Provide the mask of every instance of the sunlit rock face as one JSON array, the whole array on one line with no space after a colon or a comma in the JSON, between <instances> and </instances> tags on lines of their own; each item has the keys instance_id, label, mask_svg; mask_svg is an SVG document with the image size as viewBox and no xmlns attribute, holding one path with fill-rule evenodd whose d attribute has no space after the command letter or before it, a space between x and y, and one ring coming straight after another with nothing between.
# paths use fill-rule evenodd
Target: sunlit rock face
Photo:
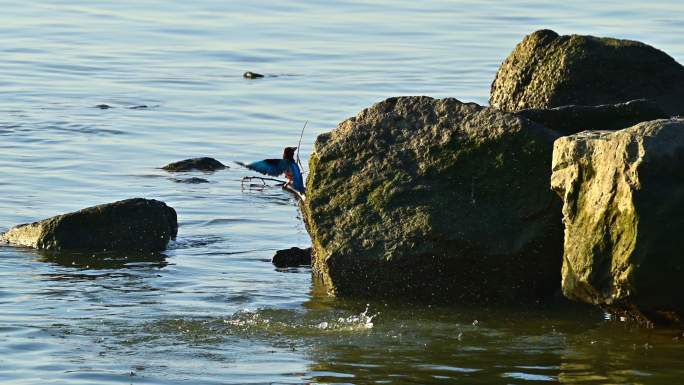
<instances>
[{"instance_id":1,"label":"sunlit rock face","mask_svg":"<svg viewBox=\"0 0 684 385\"><path fill-rule=\"evenodd\" d=\"M676 321L684 314L684 236L684 119L663 119L642 123L616 132L602 132L590 131L558 139L554 144L552 186L563 200L563 217L565 232L562 284L563 293L569 298L608 307L642 320L660 322L665 320Z\"/></svg>"},{"instance_id":2,"label":"sunlit rock face","mask_svg":"<svg viewBox=\"0 0 684 385\"><path fill-rule=\"evenodd\" d=\"M491 86L490 105L506 111L514 111L527 108L557 107L567 105L593 105L619 103L641 98L655 101L668 115L684 115L684 67L667 54L653 47L636 41L576 35L560 36L551 30L539 30L525 37L501 65Z\"/></svg>"}]
</instances>

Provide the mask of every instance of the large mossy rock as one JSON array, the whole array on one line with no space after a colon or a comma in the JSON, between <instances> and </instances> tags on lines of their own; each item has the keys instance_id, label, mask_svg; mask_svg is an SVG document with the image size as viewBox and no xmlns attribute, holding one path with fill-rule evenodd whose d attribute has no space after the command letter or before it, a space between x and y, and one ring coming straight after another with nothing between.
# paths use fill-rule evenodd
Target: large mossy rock
<instances>
[{"instance_id":1,"label":"large mossy rock","mask_svg":"<svg viewBox=\"0 0 684 385\"><path fill-rule=\"evenodd\" d=\"M37 222L16 226L0 236L0 241L13 245L31 247L40 249L60 251L65 250L89 250L94 252L119 250L124 251L163 251L170 239L175 238L178 228L176 211L161 201L138 198L134 198L86 208L79 211L53 217Z\"/></svg>"},{"instance_id":2,"label":"large mossy rock","mask_svg":"<svg viewBox=\"0 0 684 385\"><path fill-rule=\"evenodd\" d=\"M310 174L307 180L307 200L303 204L303 211L314 249L313 268L333 294L393 297L420 297L451 301L522 301L551 295L559 288L562 247L562 229L559 200L549 188L551 153L556 134L542 126L514 115L452 99L437 100L427 97L401 97L384 100L341 123L332 132L318 136L310 162Z\"/></svg>"},{"instance_id":3,"label":"large mossy rock","mask_svg":"<svg viewBox=\"0 0 684 385\"><path fill-rule=\"evenodd\" d=\"M575 35L561 36L550 30L539 30L525 37L501 65L492 84L490 100L491 106L507 111L514 111L527 108L542 108L569 105L593 105L618 103L643 98L655 101L669 115L684 114L684 67L665 53L651 46L635 41Z\"/></svg>"},{"instance_id":4,"label":"large mossy rock","mask_svg":"<svg viewBox=\"0 0 684 385\"><path fill-rule=\"evenodd\" d=\"M664 318L675 320L684 314L684 198L684 119L646 121L621 131L609 132L586 132L558 139L554 144L552 187L564 199L563 213L565 228L562 289L566 297L627 312L639 319L658 321Z\"/></svg>"}]
</instances>

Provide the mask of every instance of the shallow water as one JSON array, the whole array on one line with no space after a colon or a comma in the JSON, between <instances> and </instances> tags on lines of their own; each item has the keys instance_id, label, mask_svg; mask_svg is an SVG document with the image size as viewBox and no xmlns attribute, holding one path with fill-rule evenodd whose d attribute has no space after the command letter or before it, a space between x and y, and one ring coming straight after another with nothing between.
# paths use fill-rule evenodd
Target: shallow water
<instances>
[{"instance_id":1,"label":"shallow water","mask_svg":"<svg viewBox=\"0 0 684 385\"><path fill-rule=\"evenodd\" d=\"M294 200L277 188L241 189L240 178L250 174L230 163L280 155L283 146L296 144L303 123L308 120L301 156L308 158L315 136L376 101L395 95L420 94L486 103L490 84L498 65L524 35L543 26L561 33L581 33L636 39L652 44L684 62L684 3L675 0L638 3L576 1L549 5L539 1L340 1L332 3L308 1L120 1L105 4L82 1L3 1L0 25L0 229L92 205L137 196L164 200L179 212L179 237L160 258L99 263L70 263L28 250L0 247L0 384L93 384L360 383L630 383L671 384L681 382L684 347L677 332L645 330L605 320L601 311L568 305L547 309L449 308L333 300L321 295L306 268L277 270L268 262L277 249L309 244ZM213 156L233 167L217 173L169 174L157 168L167 163L193 156ZM241 74L248 70L267 74L263 80L245 80ZM175 179L203 177L211 183L181 184ZM112 109L94 108L103 103Z\"/></svg>"}]
</instances>

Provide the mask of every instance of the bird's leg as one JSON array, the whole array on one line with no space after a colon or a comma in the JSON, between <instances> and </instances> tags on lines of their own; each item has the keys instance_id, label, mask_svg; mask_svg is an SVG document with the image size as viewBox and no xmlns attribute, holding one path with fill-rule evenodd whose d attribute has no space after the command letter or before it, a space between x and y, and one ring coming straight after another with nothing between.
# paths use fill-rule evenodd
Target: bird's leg
<instances>
[{"instance_id":1,"label":"bird's leg","mask_svg":"<svg viewBox=\"0 0 684 385\"><path fill-rule=\"evenodd\" d=\"M293 176L292 172L289 171L291 170L287 170L285 174L286 178L287 178L287 182L285 185L285 186L289 186L292 185L293 180Z\"/></svg>"}]
</instances>

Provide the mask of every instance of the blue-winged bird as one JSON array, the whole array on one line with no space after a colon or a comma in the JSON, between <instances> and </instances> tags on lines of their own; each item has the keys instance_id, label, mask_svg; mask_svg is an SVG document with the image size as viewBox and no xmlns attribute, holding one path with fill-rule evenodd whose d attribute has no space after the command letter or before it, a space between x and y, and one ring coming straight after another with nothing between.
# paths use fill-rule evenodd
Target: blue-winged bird
<instances>
[{"instance_id":1,"label":"blue-winged bird","mask_svg":"<svg viewBox=\"0 0 684 385\"><path fill-rule=\"evenodd\" d=\"M284 150L282 159L266 159L246 164L239 162L235 162L245 167L263 174L274 176L285 174L288 180L288 184L294 189L304 195L305 190L301 171L294 158L294 155L297 147L286 147Z\"/></svg>"}]
</instances>

